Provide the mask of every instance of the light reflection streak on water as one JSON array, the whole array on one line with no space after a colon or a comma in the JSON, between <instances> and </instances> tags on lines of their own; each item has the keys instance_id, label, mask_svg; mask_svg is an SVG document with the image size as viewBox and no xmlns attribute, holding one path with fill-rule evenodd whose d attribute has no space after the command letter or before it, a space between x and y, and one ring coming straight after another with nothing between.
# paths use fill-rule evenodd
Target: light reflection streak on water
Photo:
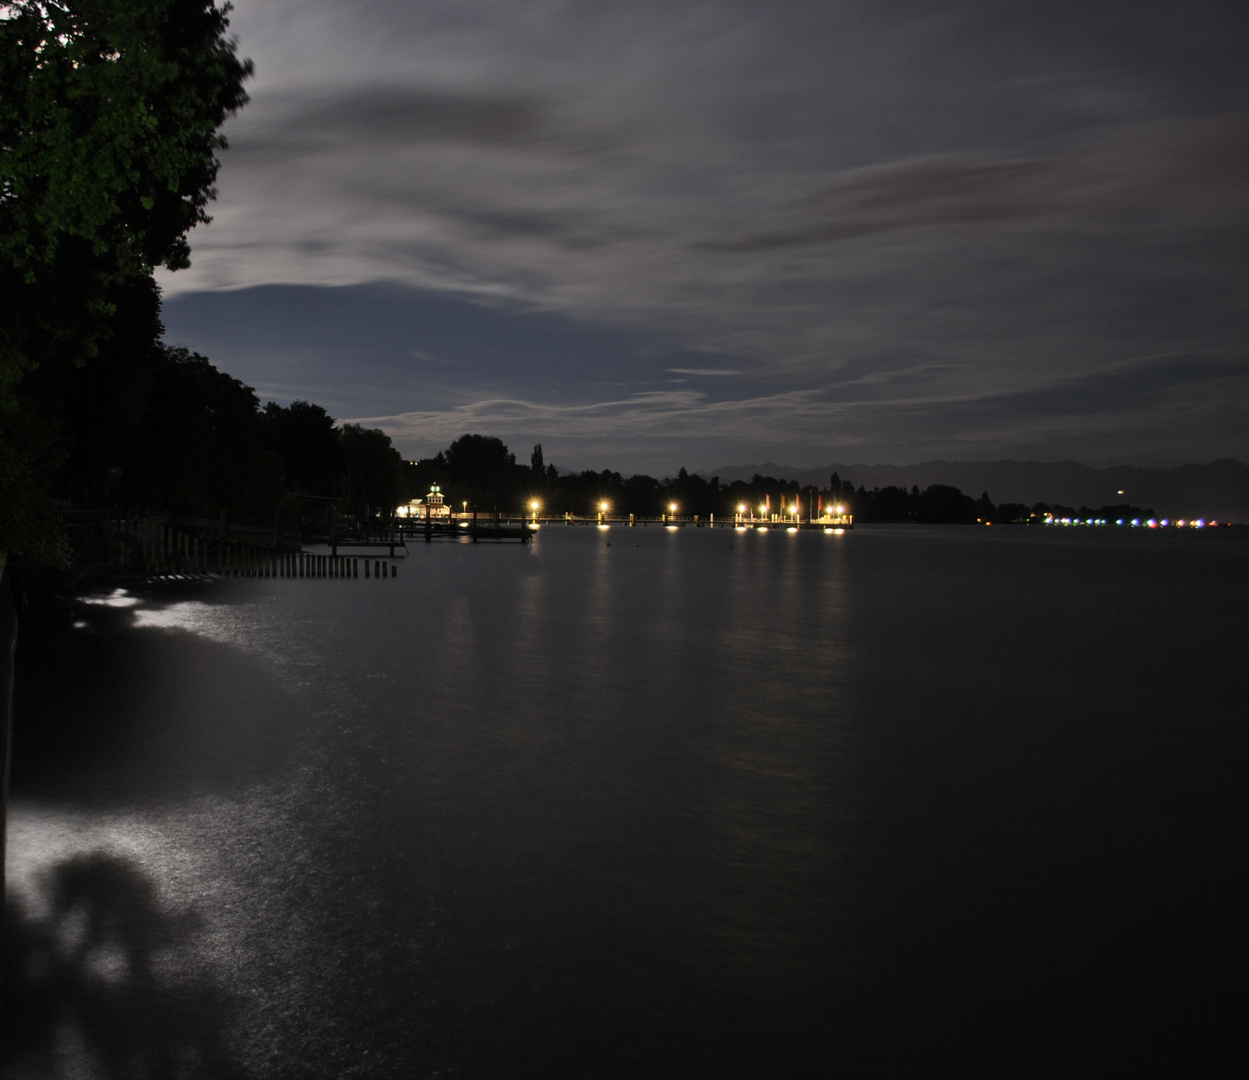
<instances>
[{"instance_id":1,"label":"light reflection streak on water","mask_svg":"<svg viewBox=\"0 0 1249 1080\"><path fill-rule=\"evenodd\" d=\"M117 608L128 608L136 606L141 601L136 597L132 596L124 589L118 588L106 596L88 596L82 598L82 602L87 604Z\"/></svg>"},{"instance_id":2,"label":"light reflection streak on water","mask_svg":"<svg viewBox=\"0 0 1249 1080\"><path fill-rule=\"evenodd\" d=\"M90 596L81 598L85 604L129 611L134 627L145 630L187 633L237 650L267 665L273 673L293 686L307 682L308 668L317 664L303 646L300 635L308 629L283 617L269 596L258 595L253 583L214 582L208 585L209 599L168 600L131 594L120 588L106 596ZM75 629L89 631L93 628L86 619L74 622ZM306 588L314 583L299 583ZM283 582L287 587L296 583Z\"/></svg>"},{"instance_id":3,"label":"light reflection streak on water","mask_svg":"<svg viewBox=\"0 0 1249 1080\"><path fill-rule=\"evenodd\" d=\"M722 609L708 615L725 672L768 673L765 680L729 680L709 704L719 718L705 749L721 776L713 786L721 798L706 807L707 846L719 867L720 888L711 891L708 926L722 953L719 961L740 974L765 967L779 984L813 961L811 952L835 922L850 922L855 912L812 901L833 895L826 882L837 877L848 887L852 876L845 860L854 805L852 720L840 689L846 678L844 564L838 551L826 548L814 562L794 545L812 543L813 536L802 535L782 545L753 533L734 546ZM724 872L728 866L753 866L749 876Z\"/></svg>"}]
</instances>

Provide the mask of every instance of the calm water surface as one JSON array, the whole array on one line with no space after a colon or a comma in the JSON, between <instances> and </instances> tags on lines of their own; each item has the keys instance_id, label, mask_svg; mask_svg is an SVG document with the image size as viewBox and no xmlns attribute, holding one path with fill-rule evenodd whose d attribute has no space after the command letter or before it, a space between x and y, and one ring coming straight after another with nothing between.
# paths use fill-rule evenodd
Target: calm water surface
<instances>
[{"instance_id":1,"label":"calm water surface","mask_svg":"<svg viewBox=\"0 0 1249 1080\"><path fill-rule=\"evenodd\" d=\"M5 1030L7 1075L293 1077L754 1075L1000 1075L1032 1065L1160 1075L1228 1068L1244 1053L1244 885L1249 539L1236 532L1185 534L883 527L842 535L544 527L534 545L414 545L395 580L225 580L93 596L64 623L24 629L9 839Z\"/></svg>"}]
</instances>

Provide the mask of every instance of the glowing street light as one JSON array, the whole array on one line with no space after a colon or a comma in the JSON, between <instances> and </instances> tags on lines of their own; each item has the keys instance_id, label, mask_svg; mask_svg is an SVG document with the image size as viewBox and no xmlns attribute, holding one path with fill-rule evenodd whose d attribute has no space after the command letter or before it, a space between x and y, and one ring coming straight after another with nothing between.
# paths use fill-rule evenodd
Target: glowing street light
<instances>
[{"instance_id":1,"label":"glowing street light","mask_svg":"<svg viewBox=\"0 0 1249 1080\"><path fill-rule=\"evenodd\" d=\"M530 503L531 515L534 523L536 524L538 512L540 505L540 501L534 498Z\"/></svg>"}]
</instances>

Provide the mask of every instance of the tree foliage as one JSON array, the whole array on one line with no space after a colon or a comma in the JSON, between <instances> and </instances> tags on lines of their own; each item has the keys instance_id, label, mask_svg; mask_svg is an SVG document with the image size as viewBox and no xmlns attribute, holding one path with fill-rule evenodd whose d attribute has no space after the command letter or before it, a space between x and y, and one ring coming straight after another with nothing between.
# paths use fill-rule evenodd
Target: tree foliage
<instances>
[{"instance_id":1,"label":"tree foliage","mask_svg":"<svg viewBox=\"0 0 1249 1080\"><path fill-rule=\"evenodd\" d=\"M343 468L343 451L333 417L321 406L302 400L297 400L284 407L270 401L264 409L270 447L281 456L285 467L285 491L321 497L336 497Z\"/></svg>"},{"instance_id":2,"label":"tree foliage","mask_svg":"<svg viewBox=\"0 0 1249 1080\"><path fill-rule=\"evenodd\" d=\"M522 476L528 477L532 470L517 466L515 455L497 438L467 433L434 458L435 464L444 471L450 480L471 490L472 501L483 509L506 508L510 506L514 492Z\"/></svg>"},{"instance_id":3,"label":"tree foliage","mask_svg":"<svg viewBox=\"0 0 1249 1080\"><path fill-rule=\"evenodd\" d=\"M215 152L226 144L217 132L226 117L247 102L241 85L252 69L226 36L228 4L220 9L210 0L29 0L0 3L0 284L7 299L0 325L0 374L10 391L23 370L57 355L78 362L95 353L113 314L108 290L129 278L148 274L159 264L175 270L189 265L188 230L204 220L219 165Z\"/></svg>"}]
</instances>

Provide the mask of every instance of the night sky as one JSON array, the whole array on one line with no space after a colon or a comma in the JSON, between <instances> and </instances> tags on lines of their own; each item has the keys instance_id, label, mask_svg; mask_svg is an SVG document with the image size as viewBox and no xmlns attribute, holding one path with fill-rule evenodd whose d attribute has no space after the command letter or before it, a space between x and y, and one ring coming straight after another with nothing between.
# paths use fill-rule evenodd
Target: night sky
<instances>
[{"instance_id":1,"label":"night sky","mask_svg":"<svg viewBox=\"0 0 1249 1080\"><path fill-rule=\"evenodd\" d=\"M1249 455L1249 37L1242 3L730 2L602 4L569 0L237 0L231 27L256 68L249 105L229 123L213 223L192 233L193 269L162 276L168 341L191 346L271 400L313 399L339 418L384 428L407 456L428 456L467 431L503 437L524 461L536 441L557 465L662 473L765 460L794 464L1012 458L1158 466Z\"/></svg>"}]
</instances>

